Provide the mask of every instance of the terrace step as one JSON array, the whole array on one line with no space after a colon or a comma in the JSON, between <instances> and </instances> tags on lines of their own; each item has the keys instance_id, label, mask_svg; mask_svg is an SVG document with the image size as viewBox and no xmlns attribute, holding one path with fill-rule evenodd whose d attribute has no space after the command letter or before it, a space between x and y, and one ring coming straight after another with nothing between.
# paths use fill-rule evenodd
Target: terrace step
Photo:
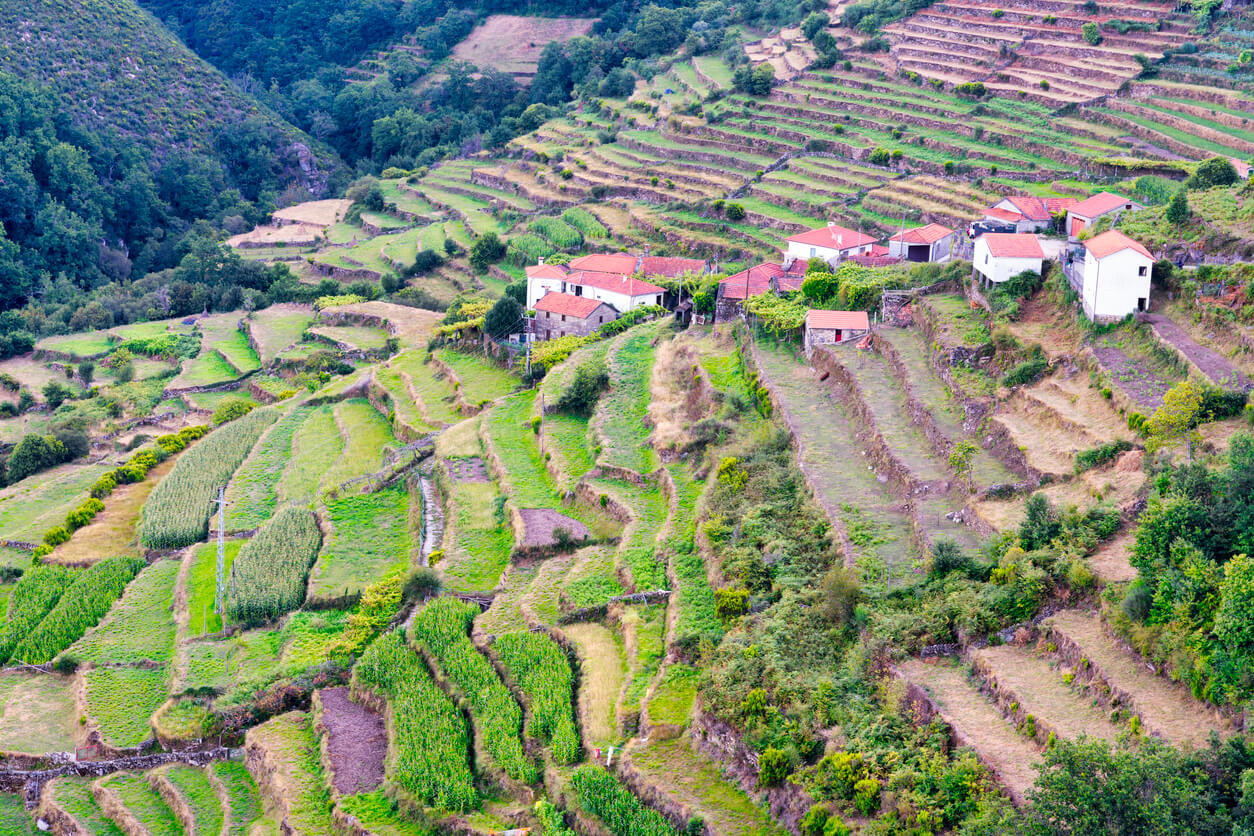
<instances>
[{"instance_id":1,"label":"terrace step","mask_svg":"<svg viewBox=\"0 0 1254 836\"><path fill-rule=\"evenodd\" d=\"M1025 648L1012 645L976 649L970 655L973 668L984 680L999 706L1014 724L1026 724L1027 718L1032 717L1037 742L1046 743L1051 730L1062 739L1076 739L1083 736L1114 742L1124 730L1111 721L1108 714L1094 707L1092 700L1081 695L1064 681L1063 676L1068 671Z\"/></svg>"},{"instance_id":2,"label":"terrace step","mask_svg":"<svg viewBox=\"0 0 1254 836\"><path fill-rule=\"evenodd\" d=\"M217 789L211 782L205 769L179 764L152 771L148 776L149 782L171 809L181 825L185 834L196 836L218 836L222 829L224 818L224 799L220 798Z\"/></svg>"},{"instance_id":3,"label":"terrace step","mask_svg":"<svg viewBox=\"0 0 1254 836\"><path fill-rule=\"evenodd\" d=\"M1097 616L1076 610L1063 610L1044 622L1061 657L1075 668L1077 681L1088 680L1099 686L1096 691L1103 694L1102 684L1108 687L1111 701L1138 715L1147 732L1161 737L1178 746L1201 748L1205 746L1212 731L1224 735L1233 733L1232 725L1216 711L1191 697L1183 687L1157 675L1151 667L1130 651L1118 645Z\"/></svg>"},{"instance_id":4,"label":"terrace step","mask_svg":"<svg viewBox=\"0 0 1254 836\"><path fill-rule=\"evenodd\" d=\"M92 792L102 811L125 833L143 833L149 836L180 836L183 832L182 826L174 813L158 793L149 784L142 774L127 772L118 772L97 780L93 785Z\"/></svg>"},{"instance_id":5,"label":"terrace step","mask_svg":"<svg viewBox=\"0 0 1254 836\"><path fill-rule=\"evenodd\" d=\"M1007 724L999 711L969 681L964 667L948 659L926 660L912 659L898 666L898 673L909 685L918 690L934 710L951 728L956 745L970 747L982 763L1007 790L1012 799L1020 804L1035 781L1040 755L1036 747Z\"/></svg>"}]
</instances>

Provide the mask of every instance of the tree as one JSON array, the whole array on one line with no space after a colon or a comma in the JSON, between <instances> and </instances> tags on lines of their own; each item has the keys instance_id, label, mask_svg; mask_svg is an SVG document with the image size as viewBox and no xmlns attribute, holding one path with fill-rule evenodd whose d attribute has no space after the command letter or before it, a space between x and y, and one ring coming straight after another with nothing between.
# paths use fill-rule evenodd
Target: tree
<instances>
[{"instance_id":1,"label":"tree","mask_svg":"<svg viewBox=\"0 0 1254 836\"><path fill-rule=\"evenodd\" d=\"M55 466L66 460L68 455L64 445L54 437L29 433L15 447L7 462L6 480L11 484L19 481L30 475Z\"/></svg>"},{"instance_id":2,"label":"tree","mask_svg":"<svg viewBox=\"0 0 1254 836\"><path fill-rule=\"evenodd\" d=\"M479 273L485 272L490 265L500 260L505 254L506 247L495 232L488 232L475 241L470 250L469 261L472 268Z\"/></svg>"},{"instance_id":3,"label":"tree","mask_svg":"<svg viewBox=\"0 0 1254 836\"><path fill-rule=\"evenodd\" d=\"M969 479L972 467L972 459L979 449L977 445L970 441L965 439L954 445L949 457L949 464L958 478L965 481Z\"/></svg>"},{"instance_id":4,"label":"tree","mask_svg":"<svg viewBox=\"0 0 1254 836\"><path fill-rule=\"evenodd\" d=\"M82 382L85 388L90 388L94 376L95 368L95 364L90 361L83 361L78 364L77 371L78 375Z\"/></svg>"},{"instance_id":5,"label":"tree","mask_svg":"<svg viewBox=\"0 0 1254 836\"><path fill-rule=\"evenodd\" d=\"M1164 396L1163 404L1147 419L1145 426L1152 441L1157 447L1187 437L1189 458L1192 459L1193 435L1192 430L1196 425L1200 416L1204 394L1203 388L1191 380L1187 379L1170 388Z\"/></svg>"},{"instance_id":6,"label":"tree","mask_svg":"<svg viewBox=\"0 0 1254 836\"><path fill-rule=\"evenodd\" d=\"M1220 605L1215 616L1214 632L1222 642L1232 648L1247 651L1254 649L1254 560L1243 553L1229 560L1224 567L1224 578L1220 586Z\"/></svg>"},{"instance_id":7,"label":"tree","mask_svg":"<svg viewBox=\"0 0 1254 836\"><path fill-rule=\"evenodd\" d=\"M832 273L825 271L809 273L803 281L801 289L806 298L819 303L825 302L833 297L838 289L838 281Z\"/></svg>"},{"instance_id":8,"label":"tree","mask_svg":"<svg viewBox=\"0 0 1254 836\"><path fill-rule=\"evenodd\" d=\"M743 206L738 203L730 203L726 205L725 213L727 218L734 222L742 221L746 216L746 212Z\"/></svg>"},{"instance_id":9,"label":"tree","mask_svg":"<svg viewBox=\"0 0 1254 836\"><path fill-rule=\"evenodd\" d=\"M64 401L71 398L73 393L68 387L56 380L50 380L45 385L42 391L46 402L51 410L55 410L61 406Z\"/></svg>"},{"instance_id":10,"label":"tree","mask_svg":"<svg viewBox=\"0 0 1254 836\"><path fill-rule=\"evenodd\" d=\"M508 338L510 334L518 333L522 330L524 309L515 299L507 295L497 301L484 317L484 329L489 335L498 340L503 340Z\"/></svg>"},{"instance_id":11,"label":"tree","mask_svg":"<svg viewBox=\"0 0 1254 836\"><path fill-rule=\"evenodd\" d=\"M1185 188L1193 190L1203 190L1221 186L1231 185L1237 182L1239 178L1236 170L1231 161L1223 157L1214 157L1199 163L1194 173L1185 183Z\"/></svg>"},{"instance_id":12,"label":"tree","mask_svg":"<svg viewBox=\"0 0 1254 836\"><path fill-rule=\"evenodd\" d=\"M1178 227L1187 222L1191 214L1185 190L1182 187L1173 197L1168 206L1165 216L1168 222Z\"/></svg>"},{"instance_id":13,"label":"tree","mask_svg":"<svg viewBox=\"0 0 1254 836\"><path fill-rule=\"evenodd\" d=\"M609 376L604 360L590 359L581 364L576 370L571 382L558 398L553 406L560 412L577 415L589 415L597 403L602 392L609 384Z\"/></svg>"},{"instance_id":14,"label":"tree","mask_svg":"<svg viewBox=\"0 0 1254 836\"><path fill-rule=\"evenodd\" d=\"M824 13L816 11L807 16L802 24L802 32L807 39L813 41L818 32L824 29L830 23L830 19L828 15Z\"/></svg>"},{"instance_id":15,"label":"tree","mask_svg":"<svg viewBox=\"0 0 1254 836\"><path fill-rule=\"evenodd\" d=\"M1020 526L1018 535L1023 549L1027 552L1048 545L1060 532L1061 526L1056 514L1045 494L1039 492L1033 494L1025 504L1025 516Z\"/></svg>"}]
</instances>

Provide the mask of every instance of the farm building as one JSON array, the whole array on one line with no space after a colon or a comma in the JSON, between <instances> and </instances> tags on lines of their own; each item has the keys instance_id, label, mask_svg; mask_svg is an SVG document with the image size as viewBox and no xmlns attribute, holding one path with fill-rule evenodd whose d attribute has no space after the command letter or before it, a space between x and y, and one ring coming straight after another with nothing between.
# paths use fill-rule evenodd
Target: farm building
<instances>
[{"instance_id":1,"label":"farm building","mask_svg":"<svg viewBox=\"0 0 1254 836\"><path fill-rule=\"evenodd\" d=\"M781 264L766 262L732 275L719 283L716 301L715 318L717 322L728 321L737 315L744 300L769 291L778 293L799 290L805 275L806 262L794 260L787 269Z\"/></svg>"},{"instance_id":2,"label":"farm building","mask_svg":"<svg viewBox=\"0 0 1254 836\"><path fill-rule=\"evenodd\" d=\"M887 242L888 254L910 262L941 262L950 260L956 241L956 234L954 230L934 223L930 223L924 226L904 231L890 237Z\"/></svg>"},{"instance_id":3,"label":"farm building","mask_svg":"<svg viewBox=\"0 0 1254 836\"><path fill-rule=\"evenodd\" d=\"M1007 233L986 233L975 240L973 262L974 270L985 286L1004 282L1021 273L1030 270L1041 274L1045 256L1037 236L1033 234Z\"/></svg>"},{"instance_id":4,"label":"farm building","mask_svg":"<svg viewBox=\"0 0 1254 836\"><path fill-rule=\"evenodd\" d=\"M1115 220L1122 212L1139 210L1145 207L1128 199L1109 192L1103 192L1079 202L1067 211L1066 228L1069 238L1074 240L1086 229L1090 228L1097 219L1108 216Z\"/></svg>"},{"instance_id":5,"label":"farm building","mask_svg":"<svg viewBox=\"0 0 1254 836\"><path fill-rule=\"evenodd\" d=\"M841 227L829 222L827 226L794 235L786 239L787 245L784 256L804 262L812 258L821 258L831 265L857 255L869 255L875 243L875 237L860 232Z\"/></svg>"},{"instance_id":6,"label":"farm building","mask_svg":"<svg viewBox=\"0 0 1254 836\"><path fill-rule=\"evenodd\" d=\"M1011 195L1003 198L984 213L984 220L1014 224L1018 233L1039 232L1049 229L1055 215L1066 212L1079 201L1074 198L1040 198L1028 195Z\"/></svg>"},{"instance_id":7,"label":"farm building","mask_svg":"<svg viewBox=\"0 0 1254 836\"><path fill-rule=\"evenodd\" d=\"M548 292L535 305L536 316L533 322L532 331L536 339L546 340L569 335L586 336L605 324L618 318L618 311L608 304L599 300L558 292Z\"/></svg>"},{"instance_id":8,"label":"farm building","mask_svg":"<svg viewBox=\"0 0 1254 836\"><path fill-rule=\"evenodd\" d=\"M666 292L664 288L634 277L631 273L595 271L589 268L569 269L565 266L542 264L526 268L528 284L527 295L527 307L534 307L540 299L550 292L555 292L607 302L620 313L648 305L662 305ZM600 266L616 266L614 261L591 262L592 258L613 259L618 256L587 256L585 263L594 263Z\"/></svg>"},{"instance_id":9,"label":"farm building","mask_svg":"<svg viewBox=\"0 0 1254 836\"><path fill-rule=\"evenodd\" d=\"M1121 319L1134 312L1148 311L1150 303L1150 288L1153 259L1151 254L1143 245L1117 230L1109 230L1083 243L1085 254L1082 262L1074 262L1067 271L1069 281L1080 294L1084 314L1094 321L1109 321Z\"/></svg>"},{"instance_id":10,"label":"farm building","mask_svg":"<svg viewBox=\"0 0 1254 836\"><path fill-rule=\"evenodd\" d=\"M808 357L816 346L842 343L863 336L870 329L867 311L812 310L806 313L804 332L804 349Z\"/></svg>"}]
</instances>

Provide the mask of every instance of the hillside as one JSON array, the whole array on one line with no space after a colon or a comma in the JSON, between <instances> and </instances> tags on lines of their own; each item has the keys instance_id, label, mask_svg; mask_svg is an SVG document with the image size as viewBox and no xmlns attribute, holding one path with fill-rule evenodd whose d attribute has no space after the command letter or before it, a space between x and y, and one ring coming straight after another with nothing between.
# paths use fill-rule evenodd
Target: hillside
<instances>
[{"instance_id":1,"label":"hillside","mask_svg":"<svg viewBox=\"0 0 1254 836\"><path fill-rule=\"evenodd\" d=\"M119 135L165 159L177 151L190 151L219 158L224 165L235 166L222 135L250 122L249 131L264 135L263 146L282 182L293 183L321 195L339 164L335 155L256 103L177 40L164 26L130 0L104 0L87 4L69 4L52 0L38 0L34 3L0 3L0 65L8 72L52 88L64 103L65 111L90 132Z\"/></svg>"}]
</instances>

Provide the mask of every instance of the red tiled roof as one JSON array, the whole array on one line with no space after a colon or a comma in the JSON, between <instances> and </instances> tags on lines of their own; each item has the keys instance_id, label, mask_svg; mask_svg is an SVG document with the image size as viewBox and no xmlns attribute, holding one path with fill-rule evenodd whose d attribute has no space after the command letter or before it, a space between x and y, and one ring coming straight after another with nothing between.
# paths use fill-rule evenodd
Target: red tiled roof
<instances>
[{"instance_id":1,"label":"red tiled roof","mask_svg":"<svg viewBox=\"0 0 1254 836\"><path fill-rule=\"evenodd\" d=\"M1237 173L1238 177L1244 180L1249 179L1251 171L1251 166L1249 162L1233 158L1229 158Z\"/></svg>"},{"instance_id":2,"label":"red tiled roof","mask_svg":"<svg viewBox=\"0 0 1254 836\"><path fill-rule=\"evenodd\" d=\"M785 293L792 292L800 290L805 279L805 275L792 273L781 273L775 278L775 283L778 290Z\"/></svg>"},{"instance_id":3,"label":"red tiled roof","mask_svg":"<svg viewBox=\"0 0 1254 836\"><path fill-rule=\"evenodd\" d=\"M525 273L528 278L545 279L563 279L566 275L566 267L558 265L539 264L525 267Z\"/></svg>"},{"instance_id":4,"label":"red tiled roof","mask_svg":"<svg viewBox=\"0 0 1254 836\"><path fill-rule=\"evenodd\" d=\"M924 226L907 230L903 233L899 233L890 237L888 241L901 241L907 244L929 245L953 234L953 230L934 223L930 223Z\"/></svg>"},{"instance_id":5,"label":"red tiled roof","mask_svg":"<svg viewBox=\"0 0 1254 836\"><path fill-rule=\"evenodd\" d=\"M1049 221L1053 214L1072 208L1078 201L1074 198L1040 198L1029 195L1012 195L1002 199L1008 202L1026 218L1033 221Z\"/></svg>"},{"instance_id":6,"label":"red tiled roof","mask_svg":"<svg viewBox=\"0 0 1254 836\"><path fill-rule=\"evenodd\" d=\"M1006 233L986 233L979 239L985 242L992 256L1002 258L1025 258L1044 259L1044 254L1036 234Z\"/></svg>"},{"instance_id":7,"label":"red tiled roof","mask_svg":"<svg viewBox=\"0 0 1254 836\"><path fill-rule=\"evenodd\" d=\"M869 252L866 254L873 257L878 256L886 256L890 255L889 247L877 244L872 246Z\"/></svg>"},{"instance_id":8,"label":"red tiled roof","mask_svg":"<svg viewBox=\"0 0 1254 836\"><path fill-rule=\"evenodd\" d=\"M670 278L674 278L687 273L704 273L708 267L707 262L697 259L676 257L646 256L641 259L641 271L647 276L664 276Z\"/></svg>"},{"instance_id":9,"label":"red tiled roof","mask_svg":"<svg viewBox=\"0 0 1254 836\"><path fill-rule=\"evenodd\" d=\"M1132 200L1107 192L1102 192L1077 203L1069 211L1073 214L1090 220L1117 209L1127 206L1137 206Z\"/></svg>"},{"instance_id":10,"label":"red tiled roof","mask_svg":"<svg viewBox=\"0 0 1254 836\"><path fill-rule=\"evenodd\" d=\"M780 264L767 262L755 266L728 277L720 282L720 294L723 298L732 299L743 299L767 292L770 288L770 280L778 276L788 275Z\"/></svg>"},{"instance_id":11,"label":"red tiled roof","mask_svg":"<svg viewBox=\"0 0 1254 836\"><path fill-rule=\"evenodd\" d=\"M856 255L850 257L848 260L856 264L866 267L882 267L894 265L901 262L901 258L895 256L883 255Z\"/></svg>"},{"instance_id":12,"label":"red tiled roof","mask_svg":"<svg viewBox=\"0 0 1254 836\"><path fill-rule=\"evenodd\" d=\"M625 253L616 254L593 254L581 256L570 260L569 265L572 270L584 270L608 273L631 274L637 271L638 257Z\"/></svg>"},{"instance_id":13,"label":"red tiled roof","mask_svg":"<svg viewBox=\"0 0 1254 836\"><path fill-rule=\"evenodd\" d=\"M1086 249L1099 259L1103 258L1126 249L1131 249L1152 261L1153 257L1143 245L1117 230L1109 230L1083 243Z\"/></svg>"},{"instance_id":14,"label":"red tiled roof","mask_svg":"<svg viewBox=\"0 0 1254 836\"><path fill-rule=\"evenodd\" d=\"M787 241L800 243L808 245L843 250L873 244L876 239L869 235L832 224L788 237Z\"/></svg>"},{"instance_id":15,"label":"red tiled roof","mask_svg":"<svg viewBox=\"0 0 1254 836\"><path fill-rule=\"evenodd\" d=\"M995 207L984 210L984 217L1006 222L1017 223L1025 218L1021 213L1015 211L996 208Z\"/></svg>"},{"instance_id":16,"label":"red tiled roof","mask_svg":"<svg viewBox=\"0 0 1254 836\"><path fill-rule=\"evenodd\" d=\"M567 283L595 287L602 290L619 293L633 297L638 296L664 293L665 289L645 281L633 278L628 274L583 270L568 274L566 278Z\"/></svg>"},{"instance_id":17,"label":"red tiled roof","mask_svg":"<svg viewBox=\"0 0 1254 836\"><path fill-rule=\"evenodd\" d=\"M865 330L869 329L869 319L866 311L845 311L817 310L813 309L807 311L805 323L807 328L814 329L854 329Z\"/></svg>"},{"instance_id":18,"label":"red tiled roof","mask_svg":"<svg viewBox=\"0 0 1254 836\"><path fill-rule=\"evenodd\" d=\"M551 291L539 299L535 306L535 310L556 314L571 316L581 319L586 318L604 303L588 297L579 297L559 292Z\"/></svg>"}]
</instances>

